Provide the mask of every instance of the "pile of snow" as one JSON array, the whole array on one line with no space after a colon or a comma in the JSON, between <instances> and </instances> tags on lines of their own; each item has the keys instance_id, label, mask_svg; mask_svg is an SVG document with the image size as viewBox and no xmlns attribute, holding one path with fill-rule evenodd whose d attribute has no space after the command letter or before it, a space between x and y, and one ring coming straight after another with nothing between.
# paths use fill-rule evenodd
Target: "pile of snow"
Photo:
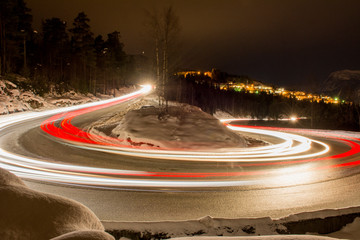
<instances>
[{"instance_id":1,"label":"pile of snow","mask_svg":"<svg viewBox=\"0 0 360 240\"><path fill-rule=\"evenodd\" d=\"M360 218L356 218L354 221L354 222L348 224L339 231L329 234L327 235L334 238L349 239L360 239Z\"/></svg>"},{"instance_id":2,"label":"pile of snow","mask_svg":"<svg viewBox=\"0 0 360 240\"><path fill-rule=\"evenodd\" d=\"M6 170L0 168L0 210L1 214L0 223L0 233L1 239L10 239L47 240L55 237L56 240L75 239L70 236L79 236L76 239L110 239L115 239L105 232L103 225L93 212L83 205L72 200L57 196L39 192L29 189L22 181L22 180ZM60 236L64 234L68 235Z\"/></svg>"},{"instance_id":3,"label":"pile of snow","mask_svg":"<svg viewBox=\"0 0 360 240\"><path fill-rule=\"evenodd\" d=\"M247 146L246 140L241 136L233 132L223 125L219 120L195 107L187 104L176 105L169 106L167 114L152 105L144 105L138 109L128 111L124 116L124 113L114 115L98 121L89 127L89 132L96 136L100 135L104 135L123 140L124 144L136 146L170 148L193 149L195 150L213 148L243 147Z\"/></svg>"},{"instance_id":4,"label":"pile of snow","mask_svg":"<svg viewBox=\"0 0 360 240\"><path fill-rule=\"evenodd\" d=\"M333 209L311 212L295 214L290 216L278 219L264 218L251 218L235 219L213 218L209 216L197 220L177 221L149 222L117 222L103 221L106 230L115 236L132 239L147 238L168 238L191 239L218 239L220 235L222 239L306 239L331 239L335 238L354 239L359 239L360 233L360 207L353 207L345 209Z\"/></svg>"},{"instance_id":5,"label":"pile of snow","mask_svg":"<svg viewBox=\"0 0 360 240\"><path fill-rule=\"evenodd\" d=\"M322 86L323 86L322 92L324 92L328 94L337 96L344 99L351 98L348 100L355 101L360 101L360 70L342 70L331 73Z\"/></svg>"}]
</instances>

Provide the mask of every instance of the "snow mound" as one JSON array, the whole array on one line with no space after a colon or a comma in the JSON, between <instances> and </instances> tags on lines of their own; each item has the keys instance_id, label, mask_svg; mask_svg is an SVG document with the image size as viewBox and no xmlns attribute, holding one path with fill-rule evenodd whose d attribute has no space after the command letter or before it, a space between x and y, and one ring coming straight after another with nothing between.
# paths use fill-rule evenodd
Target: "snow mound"
<instances>
[{"instance_id":1,"label":"snow mound","mask_svg":"<svg viewBox=\"0 0 360 240\"><path fill-rule=\"evenodd\" d=\"M32 190L26 187L22 180L17 177L13 174L3 169L0 169L0 210L1 214L0 223L0 236L4 239L22 239L35 240L48 239L71 232L78 231L90 231L88 230L104 231L103 225L93 212L83 205L72 200L57 196L43 193Z\"/></svg>"},{"instance_id":2,"label":"snow mound","mask_svg":"<svg viewBox=\"0 0 360 240\"><path fill-rule=\"evenodd\" d=\"M350 239L354 239L354 236L358 236L360 239L360 218L356 218L353 222L348 224L339 231L334 233L329 234L330 237L339 238Z\"/></svg>"},{"instance_id":3,"label":"snow mound","mask_svg":"<svg viewBox=\"0 0 360 240\"><path fill-rule=\"evenodd\" d=\"M0 168L0 187L13 186L26 187L26 186L22 180L13 174L6 170L2 168Z\"/></svg>"},{"instance_id":4,"label":"snow mound","mask_svg":"<svg viewBox=\"0 0 360 240\"><path fill-rule=\"evenodd\" d=\"M114 115L115 120L98 121L88 130L94 135L106 135L123 140L125 144L136 146L171 148L200 149L238 147L246 147L247 143L244 138L225 127L219 120L195 107L186 104L175 106L169 106L167 114L152 105L146 105L138 109L130 111L120 118L116 115Z\"/></svg>"}]
</instances>

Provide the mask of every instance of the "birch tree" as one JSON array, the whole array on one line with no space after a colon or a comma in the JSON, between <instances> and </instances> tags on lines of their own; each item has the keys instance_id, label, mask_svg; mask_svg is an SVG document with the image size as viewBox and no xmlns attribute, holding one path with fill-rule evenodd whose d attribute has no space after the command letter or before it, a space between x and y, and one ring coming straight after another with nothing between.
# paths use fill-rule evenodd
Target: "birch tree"
<instances>
[{"instance_id":1,"label":"birch tree","mask_svg":"<svg viewBox=\"0 0 360 240\"><path fill-rule=\"evenodd\" d=\"M159 97L159 108L164 108L166 112L168 108L168 98L167 94L168 94L167 86L169 78L169 73L171 73L170 65L171 67L171 59L169 54L174 47L180 28L179 19L174 10L172 6L165 8L159 13L157 11L149 12L147 14L148 22L148 26L150 30L150 34L153 40L154 48L154 62L156 78L157 89L157 93Z\"/></svg>"}]
</instances>

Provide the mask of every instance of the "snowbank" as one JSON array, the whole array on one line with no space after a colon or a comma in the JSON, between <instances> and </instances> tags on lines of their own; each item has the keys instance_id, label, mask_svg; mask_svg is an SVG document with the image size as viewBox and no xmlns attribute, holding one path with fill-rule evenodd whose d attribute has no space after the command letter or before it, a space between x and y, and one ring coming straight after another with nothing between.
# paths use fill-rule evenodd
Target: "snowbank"
<instances>
[{"instance_id":1,"label":"snowbank","mask_svg":"<svg viewBox=\"0 0 360 240\"><path fill-rule=\"evenodd\" d=\"M22 180L6 170L0 168L0 210L1 214L0 223L0 233L1 239L20 239L35 240L48 239L71 232L78 231L83 231L84 236L91 235L91 230L95 230L93 236L99 235L98 231L102 231L104 236L109 237L101 239L114 239L104 232L104 228L102 224L92 211L83 205L72 200L57 196L43 193L32 190L26 187ZM78 232L76 236L82 236L82 232ZM73 238L56 238L59 239L75 239ZM85 239L98 239L96 238L82 238Z\"/></svg>"},{"instance_id":2,"label":"snowbank","mask_svg":"<svg viewBox=\"0 0 360 240\"><path fill-rule=\"evenodd\" d=\"M360 218L356 218L354 221L354 222L348 224L339 231L329 234L328 235L328 236L336 238L353 239L360 239Z\"/></svg>"},{"instance_id":3,"label":"snowbank","mask_svg":"<svg viewBox=\"0 0 360 240\"><path fill-rule=\"evenodd\" d=\"M281 236L275 235L277 236L261 236L255 237L257 236L251 237L190 237L174 238L171 240L189 240L187 239L194 240L219 240L217 239L226 240L241 240L245 239L252 240L329 240L334 239L336 238L325 237L310 235L309 236L303 235L297 235Z\"/></svg>"},{"instance_id":4,"label":"snowbank","mask_svg":"<svg viewBox=\"0 0 360 240\"><path fill-rule=\"evenodd\" d=\"M44 99L36 95L30 91L19 91L18 86L11 82L6 80L0 80L0 115L5 114L17 112L21 112L39 108L47 108L51 107L51 104L47 103Z\"/></svg>"},{"instance_id":5,"label":"snowbank","mask_svg":"<svg viewBox=\"0 0 360 240\"><path fill-rule=\"evenodd\" d=\"M149 222L117 222L103 221L106 230L117 238L126 237L131 239L143 237L148 238L152 237L157 238L181 238L185 239L196 236L195 239L216 239L209 236L220 236L235 237L245 236L250 239L331 239L311 236L305 236L308 234L317 235L324 234L333 237L351 239L359 239L360 233L360 207L354 207L345 209L333 209L311 212L295 214L287 217L278 219L264 218L226 219L218 218L213 218L209 216L197 220L179 221ZM295 234L290 236L283 236L289 234ZM265 236L262 238L255 236Z\"/></svg>"},{"instance_id":6,"label":"snowbank","mask_svg":"<svg viewBox=\"0 0 360 240\"><path fill-rule=\"evenodd\" d=\"M65 107L82 104L90 102L98 101L102 99L107 99L113 97L113 95L103 95L99 94L95 96L91 94L81 94L74 91L70 91L63 94L62 95L58 94L54 91L51 92L42 97L35 94L31 91L24 91L20 89L17 85L12 82L5 79L0 79L0 115L3 115L11 113L38 110L52 109L58 107ZM124 88L120 89L115 89L115 96L120 96L135 90L131 88Z\"/></svg>"},{"instance_id":7,"label":"snowbank","mask_svg":"<svg viewBox=\"0 0 360 240\"><path fill-rule=\"evenodd\" d=\"M77 231L69 233L50 239L51 240L114 240L114 237L113 237L109 234L103 231L98 231L94 230L92 231Z\"/></svg>"}]
</instances>

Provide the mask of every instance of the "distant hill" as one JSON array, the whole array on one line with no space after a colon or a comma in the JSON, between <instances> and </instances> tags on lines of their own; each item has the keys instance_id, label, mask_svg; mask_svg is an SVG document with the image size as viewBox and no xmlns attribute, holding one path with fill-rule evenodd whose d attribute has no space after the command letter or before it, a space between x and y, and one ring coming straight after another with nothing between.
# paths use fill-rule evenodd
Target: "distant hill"
<instances>
[{"instance_id":1,"label":"distant hill","mask_svg":"<svg viewBox=\"0 0 360 240\"><path fill-rule=\"evenodd\" d=\"M346 99L351 101L355 101L360 102L360 70L340 70L342 71L337 71L330 74L326 80L325 80L322 88L322 92L332 96L337 96L343 99Z\"/></svg>"}]
</instances>

